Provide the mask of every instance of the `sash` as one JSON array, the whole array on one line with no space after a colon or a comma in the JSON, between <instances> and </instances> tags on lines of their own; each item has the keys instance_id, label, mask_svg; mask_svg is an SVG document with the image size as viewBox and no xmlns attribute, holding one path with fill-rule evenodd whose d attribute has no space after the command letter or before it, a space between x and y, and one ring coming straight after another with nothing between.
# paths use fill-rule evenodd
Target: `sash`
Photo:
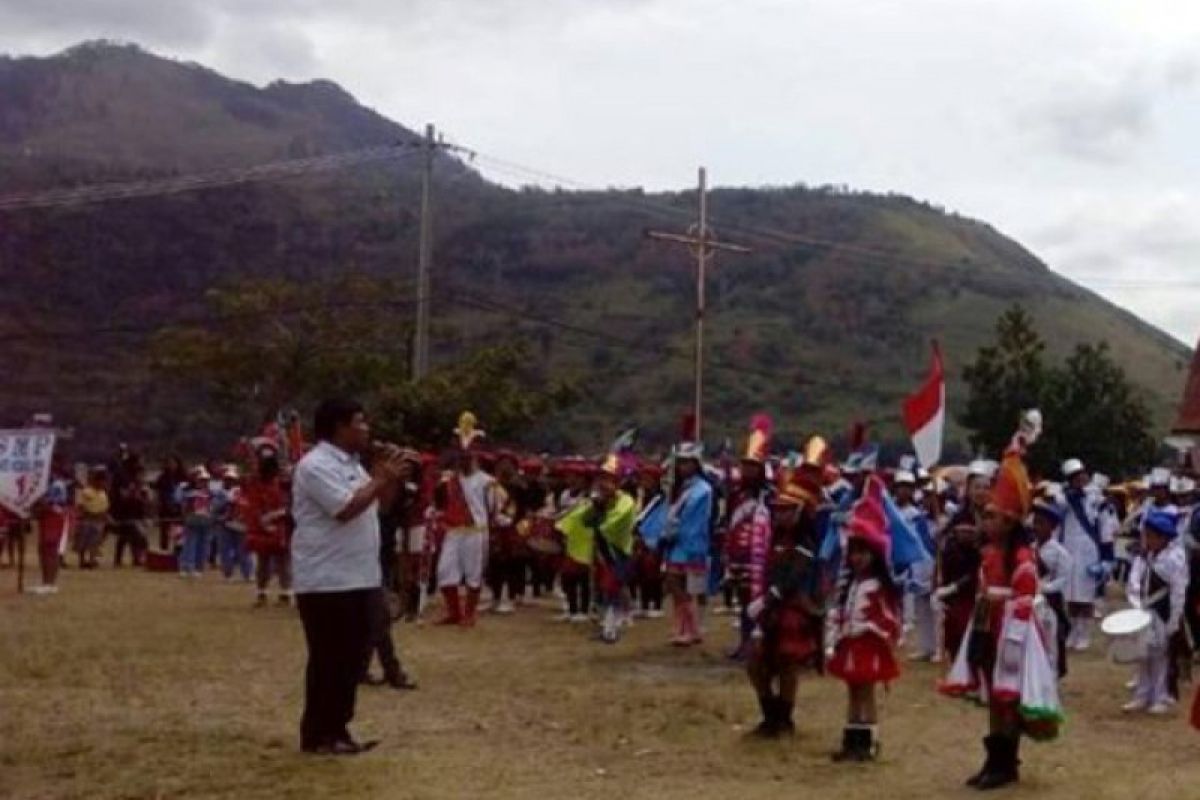
<instances>
[{"instance_id":1,"label":"sash","mask_svg":"<svg viewBox=\"0 0 1200 800\"><path fill-rule=\"evenodd\" d=\"M1097 522L1089 519L1086 511L1083 506L1084 493L1076 491L1069 491L1066 497L1070 510L1085 532L1095 545L1099 554L1103 548ZM1065 531L1060 533L1060 538L1065 535Z\"/></svg>"}]
</instances>

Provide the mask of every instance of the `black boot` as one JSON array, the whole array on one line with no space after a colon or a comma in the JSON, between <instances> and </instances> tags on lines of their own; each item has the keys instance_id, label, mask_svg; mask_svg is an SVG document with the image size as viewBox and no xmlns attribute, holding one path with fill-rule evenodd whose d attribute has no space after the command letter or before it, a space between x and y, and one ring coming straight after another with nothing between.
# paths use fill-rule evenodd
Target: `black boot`
<instances>
[{"instance_id":1,"label":"black boot","mask_svg":"<svg viewBox=\"0 0 1200 800\"><path fill-rule=\"evenodd\" d=\"M861 760L863 728L855 725L847 725L843 730L841 750L831 755L833 761L837 762L856 761Z\"/></svg>"},{"instance_id":2,"label":"black boot","mask_svg":"<svg viewBox=\"0 0 1200 800\"><path fill-rule=\"evenodd\" d=\"M1001 737L994 735L989 735L982 740L986 751L986 755L984 763L978 772L966 781L966 785L972 787L977 787L986 775L988 775L996 768L997 754L997 742Z\"/></svg>"},{"instance_id":3,"label":"black boot","mask_svg":"<svg viewBox=\"0 0 1200 800\"><path fill-rule=\"evenodd\" d=\"M777 707L778 700L772 695L759 695L759 703L762 716L762 720L752 732L754 736L761 738L776 738L780 732Z\"/></svg>"},{"instance_id":4,"label":"black boot","mask_svg":"<svg viewBox=\"0 0 1200 800\"><path fill-rule=\"evenodd\" d=\"M780 699L776 699L777 716L776 721L780 733L787 736L792 736L795 732L795 726L792 718L793 712L794 704Z\"/></svg>"},{"instance_id":5,"label":"black boot","mask_svg":"<svg viewBox=\"0 0 1200 800\"><path fill-rule=\"evenodd\" d=\"M996 759L992 770L984 774L974 787L980 790L991 790L1015 783L1019 780L1018 762L1017 758L1019 738L996 735L997 744Z\"/></svg>"}]
</instances>

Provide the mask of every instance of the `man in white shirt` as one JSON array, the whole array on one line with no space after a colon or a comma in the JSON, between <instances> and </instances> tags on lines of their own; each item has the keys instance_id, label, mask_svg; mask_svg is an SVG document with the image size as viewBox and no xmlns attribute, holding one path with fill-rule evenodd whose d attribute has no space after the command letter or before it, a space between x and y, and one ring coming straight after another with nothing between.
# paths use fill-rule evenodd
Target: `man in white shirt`
<instances>
[{"instance_id":1,"label":"man in white shirt","mask_svg":"<svg viewBox=\"0 0 1200 800\"><path fill-rule=\"evenodd\" d=\"M361 405L349 400L326 400L316 410L314 430L318 443L296 466L293 477L292 501L295 530L291 545L293 564L293 585L308 647L305 707L301 723L301 748L307 753L352 755L374 747L378 742L356 743L346 727L353 717L357 684L369 640L372 594L380 590L378 499L394 489L401 473L400 451L391 448L375 460L374 475L368 475L358 459L370 447L370 429Z\"/></svg>"}]
</instances>

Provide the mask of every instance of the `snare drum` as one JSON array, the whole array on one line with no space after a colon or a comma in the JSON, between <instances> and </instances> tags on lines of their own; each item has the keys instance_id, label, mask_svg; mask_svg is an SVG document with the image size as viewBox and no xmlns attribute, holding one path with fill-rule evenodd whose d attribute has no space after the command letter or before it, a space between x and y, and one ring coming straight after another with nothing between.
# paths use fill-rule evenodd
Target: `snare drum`
<instances>
[{"instance_id":1,"label":"snare drum","mask_svg":"<svg viewBox=\"0 0 1200 800\"><path fill-rule=\"evenodd\" d=\"M1146 660L1152 636L1152 618L1150 613L1142 609L1132 608L1112 613L1104 618L1101 624L1101 630L1108 637L1109 643L1108 653L1112 661L1119 664L1131 664Z\"/></svg>"},{"instance_id":2,"label":"snare drum","mask_svg":"<svg viewBox=\"0 0 1200 800\"><path fill-rule=\"evenodd\" d=\"M526 541L528 548L537 555L560 555L563 551L561 537L555 528L553 519L537 516L530 521L529 531Z\"/></svg>"}]
</instances>

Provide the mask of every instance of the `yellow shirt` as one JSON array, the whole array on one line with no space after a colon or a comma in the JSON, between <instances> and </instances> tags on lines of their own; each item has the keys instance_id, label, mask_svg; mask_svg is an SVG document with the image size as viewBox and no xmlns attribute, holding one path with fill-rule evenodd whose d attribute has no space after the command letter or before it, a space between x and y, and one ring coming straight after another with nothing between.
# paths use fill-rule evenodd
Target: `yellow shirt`
<instances>
[{"instance_id":1,"label":"yellow shirt","mask_svg":"<svg viewBox=\"0 0 1200 800\"><path fill-rule=\"evenodd\" d=\"M107 515L110 506L107 492L103 489L98 489L91 487L85 487L79 491L78 504L85 514L97 516Z\"/></svg>"}]
</instances>

